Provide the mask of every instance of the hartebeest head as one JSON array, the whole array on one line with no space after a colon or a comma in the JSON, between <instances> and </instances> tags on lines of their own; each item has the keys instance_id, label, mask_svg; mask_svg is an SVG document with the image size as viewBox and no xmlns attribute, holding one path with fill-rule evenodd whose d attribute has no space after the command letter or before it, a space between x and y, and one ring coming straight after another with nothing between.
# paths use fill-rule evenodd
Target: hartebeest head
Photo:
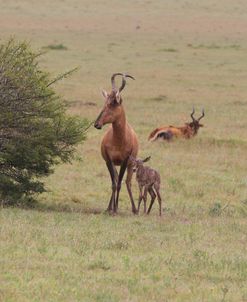
<instances>
[{"instance_id":1,"label":"hartebeest head","mask_svg":"<svg viewBox=\"0 0 247 302\"><path fill-rule=\"evenodd\" d=\"M202 109L202 115L197 119L194 118L194 115L195 111L193 107L193 110L191 114L192 122L188 123L185 124L188 125L192 130L193 128L194 135L197 134L199 128L204 126L202 125L204 124L200 124L199 121L204 117L205 113L204 114L204 109Z\"/></svg>"},{"instance_id":2,"label":"hartebeest head","mask_svg":"<svg viewBox=\"0 0 247 302\"><path fill-rule=\"evenodd\" d=\"M126 74L118 73L114 73L111 78L112 90L109 94L104 90L103 89L102 94L105 100L105 103L103 108L101 112L97 118L94 124L94 128L101 129L103 125L110 123L114 123L123 114L122 99L120 94L121 92L124 88L126 84L126 78L128 77L132 79L134 79L135 78L131 76ZM122 76L122 83L120 88L116 89L115 78L118 74Z\"/></svg>"}]
</instances>

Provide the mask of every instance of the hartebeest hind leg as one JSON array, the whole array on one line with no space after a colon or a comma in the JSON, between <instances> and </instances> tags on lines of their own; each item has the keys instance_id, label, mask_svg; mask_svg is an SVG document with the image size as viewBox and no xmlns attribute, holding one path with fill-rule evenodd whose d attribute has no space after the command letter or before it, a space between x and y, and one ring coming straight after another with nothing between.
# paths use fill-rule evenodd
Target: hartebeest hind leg
<instances>
[{"instance_id":1,"label":"hartebeest hind leg","mask_svg":"<svg viewBox=\"0 0 247 302\"><path fill-rule=\"evenodd\" d=\"M128 161L129 159L129 155L123 162L120 168L120 170L117 183L117 191L115 203L114 211L117 212L118 208L119 192L120 194L122 180L126 170Z\"/></svg>"},{"instance_id":2,"label":"hartebeest hind leg","mask_svg":"<svg viewBox=\"0 0 247 302\"><path fill-rule=\"evenodd\" d=\"M138 212L135 206L135 205L132 193L131 186L131 181L133 173L133 170L132 165L130 165L127 167L127 171L126 184L128 192L131 202L132 208L132 212L135 214L139 213Z\"/></svg>"}]
</instances>

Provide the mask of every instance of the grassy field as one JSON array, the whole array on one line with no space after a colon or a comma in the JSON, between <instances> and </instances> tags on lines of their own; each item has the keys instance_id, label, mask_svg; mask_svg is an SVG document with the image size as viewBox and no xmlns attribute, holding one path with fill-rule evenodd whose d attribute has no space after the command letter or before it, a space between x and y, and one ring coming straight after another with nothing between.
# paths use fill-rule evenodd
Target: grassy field
<instances>
[{"instance_id":1,"label":"grassy field","mask_svg":"<svg viewBox=\"0 0 247 302\"><path fill-rule=\"evenodd\" d=\"M150 164L160 172L162 180L163 217L159 219L157 203L149 216L132 216L126 188L121 189L119 215L112 217L104 214L111 192L110 177L100 154L100 142L106 127L101 131L91 128L86 142L78 148L78 154L82 159L71 164L58 166L54 175L45 180L48 192L39 197L37 205L33 209L13 208L0 208L0 301L97 301L101 302L134 301L202 301L247 302L247 292L247 88L246 82L247 72L247 3L242 0L159 0L155 1L73 0L36 1L32 0L6 1L0 0L0 43L12 36L30 41L33 48L47 51L41 62L43 67L55 75L77 66L81 67L77 73L56 86L57 91L71 103L70 112L93 120L98 114L103 104L100 89L110 89L110 77L113 72L127 72L136 77L136 81L129 82L122 94L128 119L138 134L140 145L139 156L152 156ZM202 121L205 126L193 140L184 141L148 143L147 138L151 130L157 126L173 124L181 125L188 120L193 104L200 115L201 108L205 107L205 117ZM133 180L133 190L137 201L137 185Z\"/></svg>"}]
</instances>

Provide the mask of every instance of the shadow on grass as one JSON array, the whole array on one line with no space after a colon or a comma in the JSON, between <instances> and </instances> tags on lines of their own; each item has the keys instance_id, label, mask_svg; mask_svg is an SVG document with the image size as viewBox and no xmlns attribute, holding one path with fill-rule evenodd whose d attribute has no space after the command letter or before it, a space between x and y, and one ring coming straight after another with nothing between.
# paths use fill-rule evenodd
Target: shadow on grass
<instances>
[{"instance_id":1,"label":"shadow on grass","mask_svg":"<svg viewBox=\"0 0 247 302\"><path fill-rule=\"evenodd\" d=\"M91 214L98 215L100 214L104 214L104 210L100 208L91 208L80 206L76 207L72 205L64 204L47 204L37 203L32 207L28 208L31 209L43 212L55 212L72 213Z\"/></svg>"},{"instance_id":2,"label":"shadow on grass","mask_svg":"<svg viewBox=\"0 0 247 302\"><path fill-rule=\"evenodd\" d=\"M111 214L107 212L104 208L96 208L84 207L81 205L76 206L72 204L74 203L68 204L57 204L43 203L36 201L34 201L34 202L15 205L0 205L4 208L13 208L25 210L44 212L73 213L78 213L86 215L103 215L111 217L124 217L131 216L135 217L137 215L133 215L131 211L120 211L116 214Z\"/></svg>"},{"instance_id":3,"label":"shadow on grass","mask_svg":"<svg viewBox=\"0 0 247 302\"><path fill-rule=\"evenodd\" d=\"M28 203L23 203L15 205L11 205L5 204L1 206L4 208L13 208L26 210L30 210L44 212L56 212L71 213L92 214L96 215L103 214L106 212L101 208L91 208L80 206L75 206L67 204L47 204L35 201L36 202Z\"/></svg>"}]
</instances>

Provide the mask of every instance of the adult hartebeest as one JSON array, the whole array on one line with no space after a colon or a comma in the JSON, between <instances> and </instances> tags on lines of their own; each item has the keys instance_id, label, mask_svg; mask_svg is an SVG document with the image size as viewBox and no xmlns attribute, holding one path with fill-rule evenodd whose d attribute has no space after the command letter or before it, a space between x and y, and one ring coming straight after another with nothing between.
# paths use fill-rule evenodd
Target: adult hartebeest
<instances>
[{"instance_id":1,"label":"adult hartebeest","mask_svg":"<svg viewBox=\"0 0 247 302\"><path fill-rule=\"evenodd\" d=\"M191 138L197 134L200 127L204 126L198 122L204 117L205 113L204 112L204 108L202 111L202 115L197 119L194 118L194 115L195 111L193 107L193 110L191 114L192 122L189 123L185 123L185 125L181 127L169 126L160 127L153 130L149 136L148 140L153 141L157 140L159 138L169 141L175 137Z\"/></svg>"},{"instance_id":2,"label":"adult hartebeest","mask_svg":"<svg viewBox=\"0 0 247 302\"><path fill-rule=\"evenodd\" d=\"M135 79L131 76L120 73L116 73L111 76L112 91L108 94L104 89L102 92L105 102L104 107L93 125L98 129L101 129L103 125L111 123L111 125L103 137L101 145L101 152L102 156L105 161L111 177L112 185L112 195L107 210L110 212L116 213L118 208L118 202L122 179L127 167L127 174L126 183L132 207L132 212L137 213L131 190L131 180L133 173L132 165L128 158L131 156L136 157L138 152L138 141L135 133L131 126L127 123L124 108L122 104L122 98L120 94L126 84L126 78ZM115 78L118 75L122 76L122 83L120 89L116 89ZM115 166L120 166L119 176Z\"/></svg>"}]
</instances>

